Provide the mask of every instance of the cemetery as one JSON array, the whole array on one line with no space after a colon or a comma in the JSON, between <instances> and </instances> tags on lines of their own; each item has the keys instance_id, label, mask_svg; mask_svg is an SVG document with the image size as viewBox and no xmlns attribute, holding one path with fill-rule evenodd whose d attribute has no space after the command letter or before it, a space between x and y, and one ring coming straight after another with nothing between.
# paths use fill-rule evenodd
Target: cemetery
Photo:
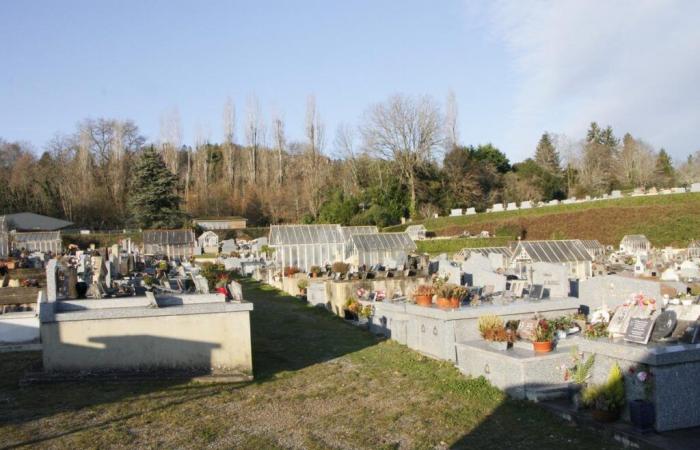
<instances>
[{"instance_id":1,"label":"cemetery","mask_svg":"<svg viewBox=\"0 0 700 450\"><path fill-rule=\"evenodd\" d=\"M220 241L215 233L145 231L142 248L128 240L107 248L70 249L59 257L37 259L36 267L45 267L46 294L39 289L31 308L0 319L0 340L6 345L35 345L42 349L41 372L28 372L27 379L36 382L93 374L168 373L227 381L251 379L253 373L252 304L243 300L242 289L231 275L250 277L295 296L316 309L326 310L373 335L382 336L430 358L447 362L468 378L482 377L514 399L528 399L567 416L591 415L596 420L625 421L640 429L661 432L700 426L700 416L677 396L698 401L693 384L678 380L697 376L700 369L700 311L688 288L700 272L690 249L653 249L644 236L636 236L615 252L592 240L519 241L504 247L465 248L452 257L419 255L414 240L405 232L382 233L375 227L345 227L338 225L271 226L269 239ZM638 372L664 382L652 391L639 386ZM206 261L194 259L198 249L211 255ZM600 274L591 270L594 262L605 268Z\"/></svg>"}]
</instances>

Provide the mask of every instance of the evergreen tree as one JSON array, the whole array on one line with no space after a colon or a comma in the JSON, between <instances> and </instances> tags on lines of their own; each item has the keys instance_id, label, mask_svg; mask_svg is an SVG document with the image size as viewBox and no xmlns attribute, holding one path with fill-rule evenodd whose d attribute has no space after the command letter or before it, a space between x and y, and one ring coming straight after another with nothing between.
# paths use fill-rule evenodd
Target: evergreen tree
<instances>
[{"instance_id":1,"label":"evergreen tree","mask_svg":"<svg viewBox=\"0 0 700 450\"><path fill-rule=\"evenodd\" d=\"M145 149L136 162L132 176L128 210L132 213L131 222L142 228L176 228L182 225L184 215L179 209L180 198L176 192L176 177L169 170L161 157L152 146Z\"/></svg>"},{"instance_id":2,"label":"evergreen tree","mask_svg":"<svg viewBox=\"0 0 700 450\"><path fill-rule=\"evenodd\" d=\"M540 167L551 173L558 173L560 170L560 161L558 152L554 146L548 133L544 133L541 137L536 149L535 160Z\"/></svg>"},{"instance_id":3,"label":"evergreen tree","mask_svg":"<svg viewBox=\"0 0 700 450\"><path fill-rule=\"evenodd\" d=\"M675 172L670 155L662 148L658 155L656 163L656 175L659 185L663 187L669 187L675 183Z\"/></svg>"}]
</instances>

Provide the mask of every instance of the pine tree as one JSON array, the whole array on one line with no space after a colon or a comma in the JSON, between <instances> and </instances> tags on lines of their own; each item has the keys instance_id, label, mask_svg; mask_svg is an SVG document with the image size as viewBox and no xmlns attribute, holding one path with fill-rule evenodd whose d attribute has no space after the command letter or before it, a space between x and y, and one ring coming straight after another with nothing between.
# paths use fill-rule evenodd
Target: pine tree
<instances>
[{"instance_id":1,"label":"pine tree","mask_svg":"<svg viewBox=\"0 0 700 450\"><path fill-rule=\"evenodd\" d=\"M663 187L669 187L675 183L675 172L671 158L663 147L659 152L656 163L656 171L655 169L658 184Z\"/></svg>"},{"instance_id":2,"label":"pine tree","mask_svg":"<svg viewBox=\"0 0 700 450\"><path fill-rule=\"evenodd\" d=\"M176 192L176 176L169 171L162 158L152 146L145 149L138 159L133 172L129 201L129 210L131 214L131 222L142 228L176 228L182 225L184 215L179 209L180 198Z\"/></svg>"},{"instance_id":3,"label":"pine tree","mask_svg":"<svg viewBox=\"0 0 700 450\"><path fill-rule=\"evenodd\" d=\"M560 170L560 161L558 152L554 146L548 133L544 133L541 137L536 149L535 160L540 167L552 173L558 173Z\"/></svg>"}]
</instances>

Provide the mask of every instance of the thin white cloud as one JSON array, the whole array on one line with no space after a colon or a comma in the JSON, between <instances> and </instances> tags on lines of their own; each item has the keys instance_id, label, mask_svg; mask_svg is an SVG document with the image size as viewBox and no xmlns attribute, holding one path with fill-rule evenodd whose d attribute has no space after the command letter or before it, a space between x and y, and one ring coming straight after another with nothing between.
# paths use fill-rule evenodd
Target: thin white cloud
<instances>
[{"instance_id":1,"label":"thin white cloud","mask_svg":"<svg viewBox=\"0 0 700 450\"><path fill-rule=\"evenodd\" d=\"M513 69L518 71L520 82L505 142L515 159L528 157L542 130L566 133L573 137L581 137L592 120L611 125L619 136L627 131L658 146L666 147L677 160L700 148L700 91L698 84L700 73L700 2L667 0L579 1L504 1L491 4L485 11L493 36L504 42L513 58Z\"/></svg>"}]
</instances>

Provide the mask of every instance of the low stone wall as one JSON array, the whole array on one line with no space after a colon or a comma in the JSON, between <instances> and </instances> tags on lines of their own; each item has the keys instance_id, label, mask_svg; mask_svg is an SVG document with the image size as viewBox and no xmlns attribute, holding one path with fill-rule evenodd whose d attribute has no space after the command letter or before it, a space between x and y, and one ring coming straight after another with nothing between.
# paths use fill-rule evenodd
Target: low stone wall
<instances>
[{"instance_id":1,"label":"low stone wall","mask_svg":"<svg viewBox=\"0 0 700 450\"><path fill-rule=\"evenodd\" d=\"M372 332L385 335L427 355L457 363L455 343L480 339L478 328L478 318L483 315L494 314L502 317L504 321L513 320L530 319L536 313L548 318L558 317L576 312L580 305L577 298L531 302L527 301L519 301L505 305L488 305L472 307L464 307L453 310L445 310L434 307L424 307L408 303L374 302L375 313L370 322Z\"/></svg>"},{"instance_id":2,"label":"low stone wall","mask_svg":"<svg viewBox=\"0 0 700 450\"><path fill-rule=\"evenodd\" d=\"M379 278L363 280L346 280L336 281L326 278L309 278L304 275L296 277L288 277L281 280L269 279L264 281L269 284L292 295L299 295L298 280L303 279L308 280L309 286L308 290L315 289L310 285L325 285L325 301L314 302L318 305L324 304L333 313L342 317L345 303L349 297L356 297L357 290L362 287L368 291L383 291L388 299L399 293L403 295L412 293L418 285L429 283L429 277L425 276L408 277L400 276L388 278Z\"/></svg>"},{"instance_id":3,"label":"low stone wall","mask_svg":"<svg viewBox=\"0 0 700 450\"><path fill-rule=\"evenodd\" d=\"M0 344L11 344L39 342L39 320L35 312L31 311L29 312L13 312L0 315Z\"/></svg>"},{"instance_id":4,"label":"low stone wall","mask_svg":"<svg viewBox=\"0 0 700 450\"><path fill-rule=\"evenodd\" d=\"M482 340L456 343L459 370L464 374L474 377L483 376L495 386L503 390L512 397L520 399L528 398L528 394L540 388L564 384L563 373L560 368L562 364L570 364L570 349L575 340L562 340L553 351L548 353L534 353L531 342L516 342L511 349L504 351L495 350L486 342Z\"/></svg>"},{"instance_id":5,"label":"low stone wall","mask_svg":"<svg viewBox=\"0 0 700 450\"><path fill-rule=\"evenodd\" d=\"M225 302L217 295L217 302L202 303L205 299L197 298L190 302L186 295L178 298L165 298L158 301L159 307L147 307L143 298L99 300L100 305L91 305L92 300L41 303L40 310L44 371L51 372L101 371L106 370L185 370L203 374L239 375L248 380L252 375L252 356L249 314L253 307L250 303Z\"/></svg>"},{"instance_id":6,"label":"low stone wall","mask_svg":"<svg viewBox=\"0 0 700 450\"><path fill-rule=\"evenodd\" d=\"M700 344L683 344L652 346L647 346L630 343L620 340L584 340L580 342L579 349L587 357L591 354L596 354L590 383L604 383L611 368L616 362L625 374L627 400L644 399L643 387L633 381L634 374L629 373L630 366L638 369L639 364L646 364L653 375L654 387L651 400L656 408L655 428L658 432L700 426L700 390L697 385L700 378ZM629 421L629 411L626 405L623 416Z\"/></svg>"}]
</instances>

